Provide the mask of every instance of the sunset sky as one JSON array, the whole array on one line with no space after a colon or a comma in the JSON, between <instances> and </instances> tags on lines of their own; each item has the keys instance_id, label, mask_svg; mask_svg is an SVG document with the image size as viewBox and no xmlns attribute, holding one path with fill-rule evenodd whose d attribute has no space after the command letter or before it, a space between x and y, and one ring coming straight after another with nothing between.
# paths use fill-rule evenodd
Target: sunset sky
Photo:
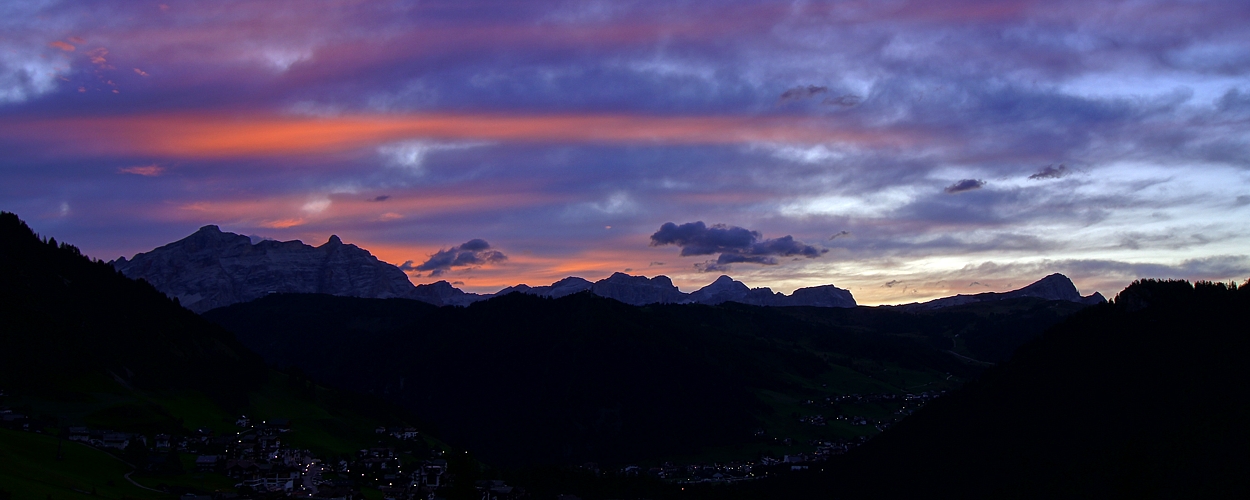
<instances>
[{"instance_id":1,"label":"sunset sky","mask_svg":"<svg viewBox=\"0 0 1250 500\"><path fill-rule=\"evenodd\" d=\"M904 303L946 295L1015 289L1056 271L1070 276L1083 293L1113 294L1138 277L1245 281L1250 275L1250 1L1023 1L414 2L302 1L279 2L5 1L0 8L0 210L16 212L41 234L76 244L90 256L110 260L181 239L207 223L238 234L321 245L333 234L405 269L418 285L444 279L469 292L492 292L512 284L544 285L570 275L597 281L617 271L670 278L687 293L726 273L752 286L784 291L830 283L850 290L861 304Z\"/></svg>"}]
</instances>

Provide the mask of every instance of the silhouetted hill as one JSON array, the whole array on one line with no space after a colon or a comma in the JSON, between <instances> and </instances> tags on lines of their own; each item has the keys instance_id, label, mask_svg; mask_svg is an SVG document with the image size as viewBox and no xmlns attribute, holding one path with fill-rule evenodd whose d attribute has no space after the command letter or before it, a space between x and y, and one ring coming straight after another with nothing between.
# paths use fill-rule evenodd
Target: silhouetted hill
<instances>
[{"instance_id":1,"label":"silhouetted hill","mask_svg":"<svg viewBox=\"0 0 1250 500\"><path fill-rule=\"evenodd\" d=\"M1250 311L1250 287L1231 287L1221 284L1142 280L1121 291L1113 303L1083 310L1020 349L1012 359L886 431L829 468L830 474L813 474L743 488L735 493L743 498L797 498L808 495L842 498L1247 498L1250 491L1250 375L1244 362L1250 355L1250 329L1246 325L1246 311Z\"/></svg>"},{"instance_id":2,"label":"silhouetted hill","mask_svg":"<svg viewBox=\"0 0 1250 500\"><path fill-rule=\"evenodd\" d=\"M958 295L936 299L921 303L913 303L894 306L890 306L901 310L912 311L923 311L983 302L988 302L1029 297L1052 301L1065 301L1091 305L1105 303L1105 299L1098 291L1086 296L1081 296L1072 281L1064 275L1059 273L1054 273L1024 287L1015 290L1004 292L987 292L969 295Z\"/></svg>"},{"instance_id":3,"label":"silhouetted hill","mask_svg":"<svg viewBox=\"0 0 1250 500\"><path fill-rule=\"evenodd\" d=\"M731 303L716 306L667 304L637 307L582 292L555 299L515 293L457 308L442 308L403 299L364 299L318 295L280 294L207 312L204 316L235 332L240 340L277 366L296 365L319 383L382 395L435 423L449 441L497 464L616 462L700 452L714 447L752 442L753 431L777 420L798 424L787 405L855 392L898 393L938 389L978 374L983 365L967 362L968 347L953 336L981 337L996 360L1012 347L1083 306L1029 298L934 312L912 313L876 308L762 307ZM779 406L762 399L762 391L793 402ZM957 342L960 355L949 353Z\"/></svg>"},{"instance_id":4,"label":"silhouetted hill","mask_svg":"<svg viewBox=\"0 0 1250 500\"><path fill-rule=\"evenodd\" d=\"M22 393L62 390L73 379L100 372L143 389L179 388L204 392L228 407L246 405L246 393L237 388L267 375L262 360L238 343L232 334L186 310L147 283L128 279L108 264L84 257L77 248L51 240L43 241L13 213L0 213L0 324L4 324L4 335L0 337L0 387Z\"/></svg>"},{"instance_id":5,"label":"silhouetted hill","mask_svg":"<svg viewBox=\"0 0 1250 500\"><path fill-rule=\"evenodd\" d=\"M90 260L71 245L41 239L13 213L0 213L0 401L5 411L4 427L27 425L32 433L57 434L72 426L145 435L200 436L199 430L233 434L241 429L234 423L241 413L261 420L283 418L298 431L283 436L286 446L312 450L316 453L350 453L378 442L376 427L416 423L393 405L372 398L318 387L297 371L281 373L267 369L262 358L239 343L231 333L188 310L147 283L129 279L105 262ZM50 487L68 489L70 484L60 480L63 463L0 469L0 483L33 470L51 478ZM120 476L92 475L83 485L127 482ZM182 478L187 485L208 486L226 479ZM406 441L406 445L421 453L425 442ZM0 457L0 461L11 466L15 457ZM7 435L5 446L17 438Z\"/></svg>"}]
</instances>

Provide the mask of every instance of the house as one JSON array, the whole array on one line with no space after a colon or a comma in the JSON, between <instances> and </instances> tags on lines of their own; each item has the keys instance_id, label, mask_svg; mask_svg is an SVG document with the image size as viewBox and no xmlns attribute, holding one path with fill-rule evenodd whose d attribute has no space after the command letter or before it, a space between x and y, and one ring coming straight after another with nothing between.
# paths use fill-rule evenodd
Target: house
<instances>
[{"instance_id":1,"label":"house","mask_svg":"<svg viewBox=\"0 0 1250 500\"><path fill-rule=\"evenodd\" d=\"M88 428L84 426L78 426L74 427L69 427L68 432L68 439L72 441L87 442L90 440L90 432Z\"/></svg>"},{"instance_id":2,"label":"house","mask_svg":"<svg viewBox=\"0 0 1250 500\"><path fill-rule=\"evenodd\" d=\"M131 438L131 435L125 433L111 432L103 434L102 439L102 446L107 448L124 449L128 446Z\"/></svg>"},{"instance_id":3,"label":"house","mask_svg":"<svg viewBox=\"0 0 1250 500\"><path fill-rule=\"evenodd\" d=\"M215 455L201 455L196 458L195 465L197 471L206 472L211 472L217 469L219 461L219 457Z\"/></svg>"},{"instance_id":4,"label":"house","mask_svg":"<svg viewBox=\"0 0 1250 500\"><path fill-rule=\"evenodd\" d=\"M167 434L157 434L154 438L154 447L159 451L168 451L171 447L171 436Z\"/></svg>"},{"instance_id":5,"label":"house","mask_svg":"<svg viewBox=\"0 0 1250 500\"><path fill-rule=\"evenodd\" d=\"M442 486L442 482L447 471L447 461L442 459L436 459L436 460L424 462L419 473L420 475L419 482L424 486L432 488L438 488Z\"/></svg>"},{"instance_id":6,"label":"house","mask_svg":"<svg viewBox=\"0 0 1250 500\"><path fill-rule=\"evenodd\" d=\"M253 479L258 477L261 470L257 462L250 460L242 459L240 460L228 460L224 469L225 474L230 477L237 479Z\"/></svg>"},{"instance_id":7,"label":"house","mask_svg":"<svg viewBox=\"0 0 1250 500\"><path fill-rule=\"evenodd\" d=\"M250 480L242 483L257 491L263 491L276 492L278 491L289 492L293 490L295 486L295 482L299 480L299 472L283 474L281 473L270 474Z\"/></svg>"}]
</instances>

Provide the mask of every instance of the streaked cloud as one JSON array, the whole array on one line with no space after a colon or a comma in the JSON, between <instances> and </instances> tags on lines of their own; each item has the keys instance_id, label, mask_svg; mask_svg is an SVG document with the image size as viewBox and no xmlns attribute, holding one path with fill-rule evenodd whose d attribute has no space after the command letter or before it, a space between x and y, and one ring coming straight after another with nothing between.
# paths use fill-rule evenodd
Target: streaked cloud
<instances>
[{"instance_id":1,"label":"streaked cloud","mask_svg":"<svg viewBox=\"0 0 1250 500\"><path fill-rule=\"evenodd\" d=\"M118 171L122 173L132 174L151 177L159 176L165 172L165 168L155 164L151 164L149 165L139 165L119 168Z\"/></svg>"},{"instance_id":2,"label":"streaked cloud","mask_svg":"<svg viewBox=\"0 0 1250 500\"><path fill-rule=\"evenodd\" d=\"M30 219L36 228L106 258L152 249L211 222L248 234L317 241L338 233L396 264L448 250L440 243L484 239L507 249L507 265L455 267L455 279L472 291L490 292L515 283L545 284L572 274L595 280L624 269L666 274L685 289L707 284L706 270L732 265L735 279L781 291L831 282L851 289L862 303L903 302L975 289L1000 290L1064 271L1085 291L1112 292L1143 272L1204 279L1234 279L1250 247L1250 147L1244 127L1250 116L1250 9L1238 2L900 1L674 3L670 2L247 2L229 0L210 4L11 2L0 7L0 204ZM665 221L725 221L761 231L751 245L772 241L779 248L682 255L669 245L649 246ZM786 245L825 253L781 256Z\"/></svg>"}]
</instances>

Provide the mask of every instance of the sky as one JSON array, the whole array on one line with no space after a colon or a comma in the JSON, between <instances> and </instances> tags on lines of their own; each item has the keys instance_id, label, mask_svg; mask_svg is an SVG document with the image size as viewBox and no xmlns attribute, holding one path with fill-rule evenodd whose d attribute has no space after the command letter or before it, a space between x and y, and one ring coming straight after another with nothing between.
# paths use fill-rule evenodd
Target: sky
<instances>
[{"instance_id":1,"label":"sky","mask_svg":"<svg viewBox=\"0 0 1250 500\"><path fill-rule=\"evenodd\" d=\"M850 290L861 304L906 303L954 294L1015 289L1056 271L1072 278L1082 293L1114 294L1137 278L1243 281L1250 277L1250 3L1243 1L816 1L620 2L104 1L6 0L0 7L0 208L16 213L41 234L74 244L93 257L111 261L181 239L207 223L244 235L320 245L334 234L405 270L415 284L446 280L467 291L488 293L513 284L545 285L569 275L598 280L615 272L671 278L684 292L694 291L722 274L778 292L830 283Z\"/></svg>"}]
</instances>

